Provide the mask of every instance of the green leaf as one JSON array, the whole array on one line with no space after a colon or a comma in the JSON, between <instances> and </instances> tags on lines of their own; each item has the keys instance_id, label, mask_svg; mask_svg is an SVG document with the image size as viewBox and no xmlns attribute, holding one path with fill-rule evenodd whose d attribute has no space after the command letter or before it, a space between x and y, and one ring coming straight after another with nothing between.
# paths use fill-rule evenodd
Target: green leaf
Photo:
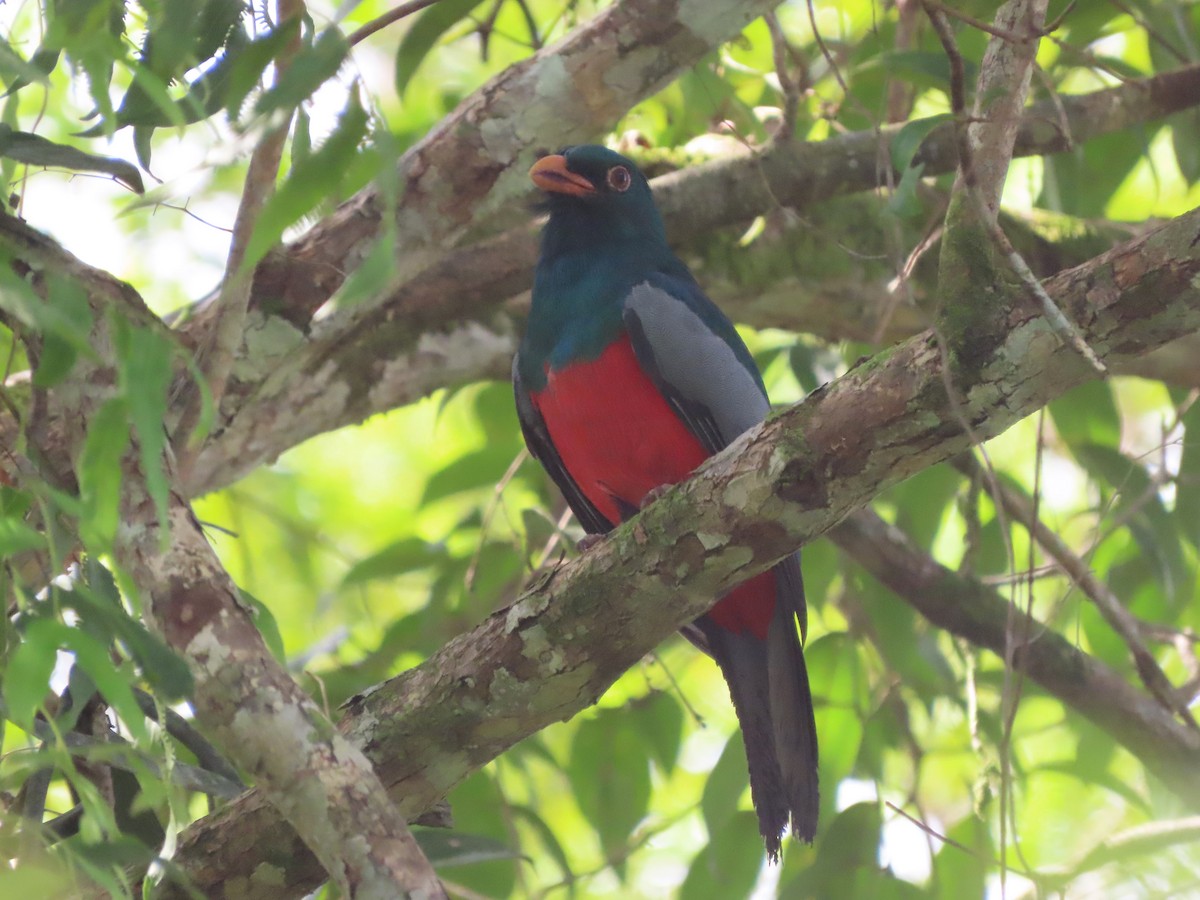
<instances>
[{"instance_id":1,"label":"green leaf","mask_svg":"<svg viewBox=\"0 0 1200 900\"><path fill-rule=\"evenodd\" d=\"M4 673L3 690L9 718L27 732L33 732L34 717L49 691L49 681L57 661L58 638L56 632L48 626L58 624L44 619L36 619L28 624L21 642L12 653Z\"/></svg>"},{"instance_id":2,"label":"green leaf","mask_svg":"<svg viewBox=\"0 0 1200 900\"><path fill-rule=\"evenodd\" d=\"M951 75L949 61L944 53L937 51L903 50L886 50L867 60L862 68L879 66L891 76L920 86L944 89L948 87ZM964 59L965 79L968 84L973 84L977 67L970 59Z\"/></svg>"},{"instance_id":3,"label":"green leaf","mask_svg":"<svg viewBox=\"0 0 1200 900\"><path fill-rule=\"evenodd\" d=\"M35 387L42 388L50 388L61 382L69 373L78 357L73 344L51 333L44 338L32 380Z\"/></svg>"},{"instance_id":4,"label":"green leaf","mask_svg":"<svg viewBox=\"0 0 1200 900\"><path fill-rule=\"evenodd\" d=\"M1183 448L1176 487L1175 518L1180 530L1195 548L1200 548L1200 403L1192 405L1182 418L1184 429Z\"/></svg>"},{"instance_id":5,"label":"green leaf","mask_svg":"<svg viewBox=\"0 0 1200 900\"><path fill-rule=\"evenodd\" d=\"M762 865L764 850L756 813L740 809L726 819L719 834L710 834L709 842L694 858L678 895L681 900L710 900L715 897L734 898L750 897Z\"/></svg>"},{"instance_id":6,"label":"green leaf","mask_svg":"<svg viewBox=\"0 0 1200 900\"><path fill-rule=\"evenodd\" d=\"M287 659L283 641L276 618L268 606L249 592L239 587L238 591L243 601L253 608L255 624L268 648L276 660L283 666L287 666Z\"/></svg>"},{"instance_id":7,"label":"green leaf","mask_svg":"<svg viewBox=\"0 0 1200 900\"><path fill-rule=\"evenodd\" d=\"M339 310L347 310L366 300L377 296L392 282L396 267L395 222L386 218L379 235L371 244L371 248L361 263L353 269L337 291L331 302Z\"/></svg>"},{"instance_id":8,"label":"green leaf","mask_svg":"<svg viewBox=\"0 0 1200 900\"><path fill-rule=\"evenodd\" d=\"M900 180L897 184L884 209L888 213L902 219L912 219L921 215L923 208L917 195L917 188L924 170L924 163L904 169Z\"/></svg>"},{"instance_id":9,"label":"green leaf","mask_svg":"<svg viewBox=\"0 0 1200 900\"><path fill-rule=\"evenodd\" d=\"M166 528L169 486L165 470L164 454L166 447L165 421L167 410L168 391L172 377L172 360L175 347L167 337L149 328L138 327L118 319L120 324L115 330L121 386L129 409L131 422L137 435L143 474L148 491L155 505L159 521L163 526L163 539L167 538Z\"/></svg>"},{"instance_id":10,"label":"green leaf","mask_svg":"<svg viewBox=\"0 0 1200 900\"><path fill-rule=\"evenodd\" d=\"M561 872L563 878L569 881L574 879L575 875L565 851L554 831L537 812L526 806L515 805L509 807L509 812L534 830L546 851L551 855ZM557 768L554 759L549 757L548 762ZM521 747L527 747L533 742L527 742Z\"/></svg>"},{"instance_id":11,"label":"green leaf","mask_svg":"<svg viewBox=\"0 0 1200 900\"><path fill-rule=\"evenodd\" d=\"M329 197L341 183L362 139L366 133L368 118L359 98L358 89L353 89L334 131L319 150L295 166L287 178L265 205L247 247L242 271L250 271L282 237L285 230Z\"/></svg>"},{"instance_id":12,"label":"green leaf","mask_svg":"<svg viewBox=\"0 0 1200 900\"><path fill-rule=\"evenodd\" d=\"M993 858L994 852L987 824L974 812L970 812L953 826L946 835L951 840L942 844L933 861L933 883L936 888L936 896L945 900L956 900L963 897L983 897L987 895L987 880L990 866L988 861Z\"/></svg>"},{"instance_id":13,"label":"green leaf","mask_svg":"<svg viewBox=\"0 0 1200 900\"><path fill-rule=\"evenodd\" d=\"M227 68L228 87L225 93L224 104L231 117L237 119L245 99L257 85L267 67L272 63L295 36L300 28L299 18L291 18L275 29L243 46L231 46L219 65ZM213 70L213 78L218 77Z\"/></svg>"},{"instance_id":14,"label":"green leaf","mask_svg":"<svg viewBox=\"0 0 1200 900\"><path fill-rule=\"evenodd\" d=\"M877 803L865 802L852 805L835 816L818 837L818 850L815 863L798 878L789 883L780 895L787 898L812 896L819 897L838 897L879 896L875 891L862 892L854 889L861 874L875 875L879 873L878 855L882 826L881 812Z\"/></svg>"},{"instance_id":15,"label":"green leaf","mask_svg":"<svg viewBox=\"0 0 1200 900\"><path fill-rule=\"evenodd\" d=\"M158 637L148 631L142 623L128 614L120 603L110 573L97 563L91 563L88 568L94 584L64 593L61 601L78 614L84 627L107 642L119 641L137 664L143 676L165 700L172 701L186 699L192 695L193 681L187 663Z\"/></svg>"},{"instance_id":16,"label":"green leaf","mask_svg":"<svg viewBox=\"0 0 1200 900\"><path fill-rule=\"evenodd\" d=\"M120 505L121 461L129 441L128 405L122 398L111 398L88 421L84 445L77 468L82 509L80 533L85 545L94 551L105 552L112 547L119 521Z\"/></svg>"},{"instance_id":17,"label":"green leaf","mask_svg":"<svg viewBox=\"0 0 1200 900\"><path fill-rule=\"evenodd\" d=\"M395 542L356 563L347 572L341 581L341 589L359 585L375 579L391 578L434 565L445 559L447 554L445 547L439 544L431 544L416 538L407 538Z\"/></svg>"},{"instance_id":18,"label":"green leaf","mask_svg":"<svg viewBox=\"0 0 1200 900\"><path fill-rule=\"evenodd\" d=\"M0 517L0 557L9 557L16 554L46 547L46 537L17 518L9 516Z\"/></svg>"},{"instance_id":19,"label":"green leaf","mask_svg":"<svg viewBox=\"0 0 1200 900\"><path fill-rule=\"evenodd\" d=\"M952 114L940 114L909 121L899 130L891 142L890 153L892 164L896 171L905 172L909 169L919 149L928 135L943 124L954 120Z\"/></svg>"},{"instance_id":20,"label":"green leaf","mask_svg":"<svg viewBox=\"0 0 1200 900\"><path fill-rule=\"evenodd\" d=\"M427 482L421 500L422 506L462 492L483 489L494 489L513 460L514 454L513 448L506 444L490 444L483 448L460 457L434 473Z\"/></svg>"},{"instance_id":21,"label":"green leaf","mask_svg":"<svg viewBox=\"0 0 1200 900\"><path fill-rule=\"evenodd\" d=\"M1095 477L1120 492L1110 513L1115 520L1125 522L1145 557L1153 562L1157 577L1171 601L1181 599L1190 583L1190 570L1183 552L1180 531L1173 518L1167 511L1157 488L1144 468L1126 457L1112 446L1091 444L1073 448L1077 459Z\"/></svg>"},{"instance_id":22,"label":"green leaf","mask_svg":"<svg viewBox=\"0 0 1200 900\"><path fill-rule=\"evenodd\" d=\"M23 859L17 868L0 867L0 896L15 898L45 898L70 896L77 887L66 868L56 869L43 868L43 865L49 865L53 860L46 859L35 863Z\"/></svg>"},{"instance_id":23,"label":"green leaf","mask_svg":"<svg viewBox=\"0 0 1200 900\"><path fill-rule=\"evenodd\" d=\"M1190 184L1200 180L1200 113L1193 109L1174 115L1170 120L1172 139L1176 160L1181 173Z\"/></svg>"},{"instance_id":24,"label":"green leaf","mask_svg":"<svg viewBox=\"0 0 1200 900\"><path fill-rule=\"evenodd\" d=\"M52 335L70 344L78 353L94 360L95 354L90 345L92 317L86 296L80 284L61 277L55 273L47 273L47 299L38 296L27 281L16 273L9 264L0 265L0 308L10 313L26 326L43 335Z\"/></svg>"},{"instance_id":25,"label":"green leaf","mask_svg":"<svg viewBox=\"0 0 1200 900\"><path fill-rule=\"evenodd\" d=\"M953 503L963 483L963 476L948 464L941 464L924 470L887 492L886 499L896 507L896 525L904 531L921 547L932 548L946 518L946 513Z\"/></svg>"},{"instance_id":26,"label":"green leaf","mask_svg":"<svg viewBox=\"0 0 1200 900\"><path fill-rule=\"evenodd\" d=\"M1146 156L1158 126L1156 124L1138 127L1093 138L1079 146L1072 153L1047 156L1043 158L1043 190L1036 203L1039 207L1080 217L1104 218L1108 202L1136 165Z\"/></svg>"},{"instance_id":27,"label":"green leaf","mask_svg":"<svg viewBox=\"0 0 1200 900\"><path fill-rule=\"evenodd\" d=\"M395 83L397 94L403 97L407 87L417 69L441 36L456 23L463 19L479 4L479 0L442 0L420 14L406 33L397 51L395 70Z\"/></svg>"},{"instance_id":28,"label":"green leaf","mask_svg":"<svg viewBox=\"0 0 1200 900\"><path fill-rule=\"evenodd\" d=\"M7 40L0 40L0 78L9 86L9 90L13 91L26 84L33 83L49 84L48 73L35 62L25 60L11 45Z\"/></svg>"},{"instance_id":29,"label":"green leaf","mask_svg":"<svg viewBox=\"0 0 1200 900\"><path fill-rule=\"evenodd\" d=\"M246 36L239 24L249 8L245 0L208 0L202 4L197 27L192 30L192 50L191 65L197 65L212 58L223 47L227 47L236 35ZM188 0L178 0L186 4Z\"/></svg>"},{"instance_id":30,"label":"green leaf","mask_svg":"<svg viewBox=\"0 0 1200 900\"><path fill-rule=\"evenodd\" d=\"M568 768L580 810L596 830L607 858L617 860L623 859L631 834L647 812L651 788L650 771L646 750L624 710L605 709L582 722L574 737ZM623 864L617 863L614 868L623 876Z\"/></svg>"},{"instance_id":31,"label":"green leaf","mask_svg":"<svg viewBox=\"0 0 1200 900\"><path fill-rule=\"evenodd\" d=\"M738 730L730 737L716 764L707 776L701 800L701 810L710 838L722 832L725 824L740 808L740 800L748 789L748 768L742 735Z\"/></svg>"},{"instance_id":32,"label":"green leaf","mask_svg":"<svg viewBox=\"0 0 1200 900\"><path fill-rule=\"evenodd\" d=\"M1121 435L1121 419L1110 384L1106 381L1096 380L1081 385L1048 405L1051 417L1060 436L1075 453L1076 448L1088 445L1119 446Z\"/></svg>"},{"instance_id":33,"label":"green leaf","mask_svg":"<svg viewBox=\"0 0 1200 900\"><path fill-rule=\"evenodd\" d=\"M660 691L656 691L643 698L638 699L628 704L626 711L634 728L638 731L644 743L650 750L655 761L664 773L670 773L674 768L682 742L684 726L684 711L679 700L673 695Z\"/></svg>"},{"instance_id":34,"label":"green leaf","mask_svg":"<svg viewBox=\"0 0 1200 900\"><path fill-rule=\"evenodd\" d=\"M295 57L282 78L259 98L255 105L255 112L260 115L265 115L277 109L292 109L309 99L318 88L334 77L348 55L350 47L346 38L337 27L330 27L321 33L311 45L301 50Z\"/></svg>"},{"instance_id":35,"label":"green leaf","mask_svg":"<svg viewBox=\"0 0 1200 900\"><path fill-rule=\"evenodd\" d=\"M473 833L489 836L499 841L509 840L511 824L504 813L509 801L499 786L499 779L494 777L490 768L477 771L456 787L448 797L452 810L472 810L471 827ZM463 866L455 871L453 881L489 897L508 897L513 891L516 879L515 864L507 858Z\"/></svg>"},{"instance_id":36,"label":"green leaf","mask_svg":"<svg viewBox=\"0 0 1200 900\"><path fill-rule=\"evenodd\" d=\"M84 631L53 620L40 619L30 623L26 632L35 631L40 641L73 652L77 666L82 667L108 703L115 710L131 733L137 740L149 740L145 719L132 693L132 672L116 668L106 645Z\"/></svg>"}]
</instances>

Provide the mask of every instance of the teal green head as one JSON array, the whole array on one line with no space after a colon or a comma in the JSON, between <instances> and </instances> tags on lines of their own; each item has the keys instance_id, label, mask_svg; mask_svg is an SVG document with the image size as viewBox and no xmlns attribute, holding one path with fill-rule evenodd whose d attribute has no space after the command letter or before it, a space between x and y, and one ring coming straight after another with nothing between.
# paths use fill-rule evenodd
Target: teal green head
<instances>
[{"instance_id":1,"label":"teal green head","mask_svg":"<svg viewBox=\"0 0 1200 900\"><path fill-rule=\"evenodd\" d=\"M667 250L665 231L647 180L634 163L614 151L599 145L578 145L542 158L530 170L530 178L544 193L551 220L545 235L550 246L543 246L543 252L569 251L579 246L595 246L609 243L632 244L643 243L656 250Z\"/></svg>"},{"instance_id":2,"label":"teal green head","mask_svg":"<svg viewBox=\"0 0 1200 900\"><path fill-rule=\"evenodd\" d=\"M519 356L522 378L528 387L537 391L545 381L544 366L559 367L578 360L594 359L618 335L622 327L622 304L632 287L661 272L690 280L690 275L671 250L647 180L634 163L619 154L599 145L578 145L540 159L529 172L533 182L544 194L544 206L549 213L535 274L531 312Z\"/></svg>"}]
</instances>

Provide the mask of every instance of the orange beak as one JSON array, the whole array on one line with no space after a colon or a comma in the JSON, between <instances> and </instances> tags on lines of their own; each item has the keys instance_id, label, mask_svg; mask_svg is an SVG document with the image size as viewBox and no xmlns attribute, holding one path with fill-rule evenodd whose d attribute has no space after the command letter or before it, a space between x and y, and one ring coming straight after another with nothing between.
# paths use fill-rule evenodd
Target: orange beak
<instances>
[{"instance_id":1,"label":"orange beak","mask_svg":"<svg viewBox=\"0 0 1200 900\"><path fill-rule=\"evenodd\" d=\"M549 155L537 161L531 168L529 174L531 179L537 187L544 191L562 193L575 196L588 196L596 194L596 190L589 180L568 170L566 158L562 155Z\"/></svg>"}]
</instances>

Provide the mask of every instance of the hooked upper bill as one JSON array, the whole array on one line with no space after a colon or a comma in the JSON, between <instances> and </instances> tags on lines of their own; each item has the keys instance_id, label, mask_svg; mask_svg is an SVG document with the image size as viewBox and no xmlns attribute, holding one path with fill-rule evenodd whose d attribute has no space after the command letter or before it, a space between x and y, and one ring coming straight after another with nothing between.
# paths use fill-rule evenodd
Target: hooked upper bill
<instances>
[{"instance_id":1,"label":"hooked upper bill","mask_svg":"<svg viewBox=\"0 0 1200 900\"><path fill-rule=\"evenodd\" d=\"M560 154L553 154L538 160L530 169L529 176L537 187L545 191L583 197L596 194L597 190L590 180L583 176L569 170L566 157Z\"/></svg>"}]
</instances>

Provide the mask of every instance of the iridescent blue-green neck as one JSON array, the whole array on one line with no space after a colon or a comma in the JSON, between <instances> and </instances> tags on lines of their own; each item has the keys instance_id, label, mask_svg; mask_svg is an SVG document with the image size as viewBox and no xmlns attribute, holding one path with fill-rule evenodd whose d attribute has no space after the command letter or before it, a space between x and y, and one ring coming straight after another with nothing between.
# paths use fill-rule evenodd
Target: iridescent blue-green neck
<instances>
[{"instance_id":1,"label":"iridescent blue-green neck","mask_svg":"<svg viewBox=\"0 0 1200 900\"><path fill-rule=\"evenodd\" d=\"M543 233L539 261L535 273L531 312L521 351L521 377L535 391L545 383L545 365L557 368L576 360L594 359L618 336L622 326L622 304L630 289L656 272L689 278L689 273L668 247L661 219L646 186L644 198L614 198L624 200L645 199L635 204L560 196L550 197L550 218Z\"/></svg>"}]
</instances>

